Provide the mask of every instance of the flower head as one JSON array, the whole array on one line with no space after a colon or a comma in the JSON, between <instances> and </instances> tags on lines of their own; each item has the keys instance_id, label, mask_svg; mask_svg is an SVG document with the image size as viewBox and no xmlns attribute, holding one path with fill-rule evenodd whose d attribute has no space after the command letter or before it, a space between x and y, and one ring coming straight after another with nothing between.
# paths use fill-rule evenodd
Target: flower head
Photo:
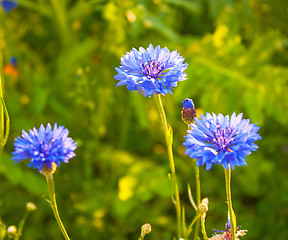
<instances>
[{"instance_id":1,"label":"flower head","mask_svg":"<svg viewBox=\"0 0 288 240\"><path fill-rule=\"evenodd\" d=\"M9 60L11 65L15 67L19 66L18 65L18 62L16 57L15 56L11 56Z\"/></svg>"},{"instance_id":2,"label":"flower head","mask_svg":"<svg viewBox=\"0 0 288 240\"><path fill-rule=\"evenodd\" d=\"M19 75L18 68L18 62L16 58L17 57L12 56L11 58L10 56L10 60L9 63L4 66L4 74L7 76L9 76L13 78L13 79L17 79Z\"/></svg>"},{"instance_id":3,"label":"flower head","mask_svg":"<svg viewBox=\"0 0 288 240\"><path fill-rule=\"evenodd\" d=\"M231 225L229 220L226 224L226 229L224 231L214 230L215 235L212 237L208 239L210 240L232 240L232 230ZM239 225L236 229L235 236L236 238L234 239L239 240L239 236L245 236L247 232L247 230L240 230L239 231L240 227ZM218 233L220 234L217 234Z\"/></svg>"},{"instance_id":4,"label":"flower head","mask_svg":"<svg viewBox=\"0 0 288 240\"><path fill-rule=\"evenodd\" d=\"M182 120L187 124L194 122L195 117L197 117L195 106L192 100L193 99L186 98L182 103Z\"/></svg>"},{"instance_id":5,"label":"flower head","mask_svg":"<svg viewBox=\"0 0 288 240\"><path fill-rule=\"evenodd\" d=\"M182 81L186 79L186 73L183 72L187 67L187 63L183 63L184 59L175 51L170 52L167 47L161 49L159 45L155 49L151 43L147 49L140 47L138 51L134 48L121 58L121 66L116 68L117 74L114 78L119 81L116 86L127 85L128 90L143 92L143 95L150 97L156 93L165 95L168 93L172 93L172 88L177 86L177 81Z\"/></svg>"},{"instance_id":6,"label":"flower head","mask_svg":"<svg viewBox=\"0 0 288 240\"><path fill-rule=\"evenodd\" d=\"M230 119L228 115L224 117L222 114L216 115L215 114L211 115L207 112L206 116L201 115L201 119L195 119L195 123L191 124L191 130L188 130L188 134L185 136L186 140L183 144L186 148L185 154L196 160L197 158L197 167L206 164L206 170L209 170L213 164L222 164L227 170L230 164L232 169L237 166L247 165L244 158L259 147L253 142L262 138L258 133L259 127L254 124L251 124L249 119L242 119L242 114L237 115L233 113Z\"/></svg>"},{"instance_id":7,"label":"flower head","mask_svg":"<svg viewBox=\"0 0 288 240\"><path fill-rule=\"evenodd\" d=\"M53 130L48 122L46 130L42 124L39 129L33 128L33 130L29 130L29 134L22 130L22 138L20 137L16 138L14 143L15 151L11 153L13 154L12 160L13 160L17 163L25 159L31 158L31 161L28 167L38 168L39 173L43 168L48 168L52 169L55 164L59 166L61 162L68 163L69 159L75 156L74 150L77 148L77 144L68 135L69 131L62 126L58 126L55 122Z\"/></svg>"},{"instance_id":8,"label":"flower head","mask_svg":"<svg viewBox=\"0 0 288 240\"><path fill-rule=\"evenodd\" d=\"M18 2L11 0L2 0L1 2L0 0L0 5L2 5L4 12L9 12L14 9L14 8L18 6Z\"/></svg>"}]
</instances>

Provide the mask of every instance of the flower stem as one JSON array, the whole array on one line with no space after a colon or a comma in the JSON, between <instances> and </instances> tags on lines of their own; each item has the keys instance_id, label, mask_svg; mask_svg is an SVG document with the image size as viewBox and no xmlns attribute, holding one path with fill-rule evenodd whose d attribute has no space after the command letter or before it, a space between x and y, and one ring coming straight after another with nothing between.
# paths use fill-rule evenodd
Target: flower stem
<instances>
[{"instance_id":1,"label":"flower stem","mask_svg":"<svg viewBox=\"0 0 288 240\"><path fill-rule=\"evenodd\" d=\"M195 176L196 184L196 199L197 206L198 208L201 203L201 194L200 181L200 177L199 168L196 164L196 158L194 161ZM198 239L199 232L200 226L200 219L198 219L195 226L194 235L193 239L195 240ZM202 225L201 226L202 228Z\"/></svg>"},{"instance_id":2,"label":"flower stem","mask_svg":"<svg viewBox=\"0 0 288 240\"><path fill-rule=\"evenodd\" d=\"M18 227L18 229L16 237L15 236L14 240L19 240L22 235L22 233L24 226L26 220L29 215L30 212L27 210L24 215Z\"/></svg>"},{"instance_id":3,"label":"flower stem","mask_svg":"<svg viewBox=\"0 0 288 240\"><path fill-rule=\"evenodd\" d=\"M201 190L200 177L200 173L199 168L196 163L197 160L195 158L193 162L195 172L196 190L196 197L197 209L201 203ZM196 223L195 229L194 231L194 235L193 239L196 240L198 239L200 227L200 219L198 219ZM187 124L189 130L191 129L190 124ZM203 227L202 225L201 223L201 227ZM204 230L206 233L205 229ZM198 213L198 210L197 211Z\"/></svg>"},{"instance_id":4,"label":"flower stem","mask_svg":"<svg viewBox=\"0 0 288 240\"><path fill-rule=\"evenodd\" d=\"M231 168L229 164L229 168L228 170L224 168L225 174L226 191L227 199L228 211L231 224L232 234L232 240L235 240L236 224L236 217L232 207L231 190Z\"/></svg>"},{"instance_id":5,"label":"flower stem","mask_svg":"<svg viewBox=\"0 0 288 240\"><path fill-rule=\"evenodd\" d=\"M205 221L206 213L205 213L201 215L201 228L203 236L205 240L209 240L208 239L205 227Z\"/></svg>"},{"instance_id":6,"label":"flower stem","mask_svg":"<svg viewBox=\"0 0 288 240\"><path fill-rule=\"evenodd\" d=\"M197 220L200 220L198 219L202 216L201 215L200 213L196 213L198 214L196 215L191 223L188 228L186 232L187 232L186 237L187 239L189 235L192 231L192 229Z\"/></svg>"},{"instance_id":7,"label":"flower stem","mask_svg":"<svg viewBox=\"0 0 288 240\"><path fill-rule=\"evenodd\" d=\"M0 215L0 240L4 240L6 235L6 229L7 229L6 225L2 222L1 217Z\"/></svg>"},{"instance_id":8,"label":"flower stem","mask_svg":"<svg viewBox=\"0 0 288 240\"><path fill-rule=\"evenodd\" d=\"M3 58L4 40L4 17L2 14L2 10L0 13L0 20L1 24L0 29L0 97L2 100L3 96L3 89L1 88L4 88L3 79ZM3 145L4 139L4 107L1 101L0 108L0 139L1 147L0 151L2 152Z\"/></svg>"},{"instance_id":9,"label":"flower stem","mask_svg":"<svg viewBox=\"0 0 288 240\"><path fill-rule=\"evenodd\" d=\"M172 130L170 126L168 127L165 113L163 105L161 99L160 94L156 94L154 95L158 110L160 114L161 119L164 132L167 146L168 156L170 165L171 175L172 189L173 187L172 199L174 199L174 203L176 211L177 219L177 235L178 239L180 239L182 234L181 231L182 227L181 226L181 207L179 193L176 175L175 170L175 166L172 147L173 137Z\"/></svg>"},{"instance_id":10,"label":"flower stem","mask_svg":"<svg viewBox=\"0 0 288 240\"><path fill-rule=\"evenodd\" d=\"M50 204L57 222L60 229L63 235L66 240L70 240L70 239L61 220L57 207L55 194L54 185L53 174L51 173L49 173L45 175L48 186L49 195L50 199Z\"/></svg>"},{"instance_id":11,"label":"flower stem","mask_svg":"<svg viewBox=\"0 0 288 240\"><path fill-rule=\"evenodd\" d=\"M4 93L4 80L3 71L4 73L3 64L3 59L4 39L4 18L3 11L1 12L0 10L0 154L1 154L5 144L6 144L8 138L10 125L10 121L7 109L4 100L3 91ZM0 160L0 164L2 160L2 158L1 157Z\"/></svg>"}]
</instances>

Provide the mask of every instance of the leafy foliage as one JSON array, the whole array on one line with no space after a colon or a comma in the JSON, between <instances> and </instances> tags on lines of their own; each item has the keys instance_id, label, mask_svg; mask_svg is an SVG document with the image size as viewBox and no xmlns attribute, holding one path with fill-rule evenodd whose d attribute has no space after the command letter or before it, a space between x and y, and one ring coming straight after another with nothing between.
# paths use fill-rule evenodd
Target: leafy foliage
<instances>
[{"instance_id":1,"label":"leafy foliage","mask_svg":"<svg viewBox=\"0 0 288 240\"><path fill-rule=\"evenodd\" d=\"M187 74L189 79L179 84L173 94L164 97L164 106L174 133L173 144L181 198L186 209L186 221L192 221L194 213L187 194L187 182L195 190L193 165L190 159L184 155L183 141L187 126L181 121L181 103L186 98L192 98L198 111L227 114L244 112L244 117L261 126L260 133L263 139L258 143L260 150L246 159L248 166L237 169L232 173L232 190L233 206L237 216L237 221L244 229L248 229L246 239L284 239L288 238L287 223L287 197L288 117L288 81L287 6L287 1L249 0L187 1L165 0L143 1L67 0L57 1L21 0L18 7L9 13L1 12L4 50L4 65L8 65L11 55L18 59L18 79L7 73L4 77L4 97L11 120L10 134L0 161L0 218L6 225L17 224L24 213L24 207L27 201L34 201L38 208L28 219L23 234L23 239L62 239L48 204L42 196L48 192L44 180L38 172L27 168L24 162L17 166L12 164L11 155L14 139L22 131L43 124L56 122L70 130L69 135L78 142L77 157L56 171L55 178L58 207L64 223L72 239L138 239L141 225L148 222L152 225L152 232L146 239L171 239L176 232L174 211L170 197L170 188L168 179L169 165L159 115L153 100L117 87L114 68L119 65L120 57L132 48L147 47L150 43L178 51L188 62ZM201 168L202 197L209 197L209 210L207 214L207 232L210 237L215 229L222 229L227 220L227 207L225 201L224 172L219 165L207 172Z\"/></svg>"}]
</instances>

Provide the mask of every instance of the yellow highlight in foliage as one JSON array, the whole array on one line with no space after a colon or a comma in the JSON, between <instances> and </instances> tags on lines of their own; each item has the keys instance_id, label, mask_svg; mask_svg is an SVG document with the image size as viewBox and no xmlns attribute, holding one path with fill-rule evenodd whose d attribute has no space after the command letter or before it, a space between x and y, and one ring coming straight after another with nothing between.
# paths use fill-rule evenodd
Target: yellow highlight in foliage
<instances>
[{"instance_id":1,"label":"yellow highlight in foliage","mask_svg":"<svg viewBox=\"0 0 288 240\"><path fill-rule=\"evenodd\" d=\"M152 23L150 20L144 20L144 26L148 28L151 28L153 24Z\"/></svg>"},{"instance_id":2,"label":"yellow highlight in foliage","mask_svg":"<svg viewBox=\"0 0 288 240\"><path fill-rule=\"evenodd\" d=\"M196 42L192 44L189 48L190 51L194 53L198 53L201 52L202 49L200 43L198 42Z\"/></svg>"},{"instance_id":3,"label":"yellow highlight in foliage","mask_svg":"<svg viewBox=\"0 0 288 240\"><path fill-rule=\"evenodd\" d=\"M110 2L106 5L104 13L104 18L111 21L116 21L118 14L117 16L118 9L116 5L112 2Z\"/></svg>"},{"instance_id":4,"label":"yellow highlight in foliage","mask_svg":"<svg viewBox=\"0 0 288 240\"><path fill-rule=\"evenodd\" d=\"M28 95L22 95L21 98L21 103L25 105L29 103L30 101L30 99Z\"/></svg>"},{"instance_id":5,"label":"yellow highlight in foliage","mask_svg":"<svg viewBox=\"0 0 288 240\"><path fill-rule=\"evenodd\" d=\"M81 22L78 20L74 20L72 23L72 29L76 31L80 30L82 26Z\"/></svg>"},{"instance_id":6,"label":"yellow highlight in foliage","mask_svg":"<svg viewBox=\"0 0 288 240\"><path fill-rule=\"evenodd\" d=\"M134 161L134 160L133 156L128 153L129 152L121 151L116 151L113 155L113 157L118 163L126 165L131 165Z\"/></svg>"},{"instance_id":7,"label":"yellow highlight in foliage","mask_svg":"<svg viewBox=\"0 0 288 240\"><path fill-rule=\"evenodd\" d=\"M225 37L228 35L229 29L226 25L219 25L214 33L212 37L214 45L217 47L219 47L223 46Z\"/></svg>"},{"instance_id":8,"label":"yellow highlight in foliage","mask_svg":"<svg viewBox=\"0 0 288 240\"><path fill-rule=\"evenodd\" d=\"M97 228L98 230L102 231L104 226L104 224L103 219L106 213L104 209L100 209L96 211L93 214L93 226Z\"/></svg>"},{"instance_id":9,"label":"yellow highlight in foliage","mask_svg":"<svg viewBox=\"0 0 288 240\"><path fill-rule=\"evenodd\" d=\"M132 12L134 11L129 10L125 12L125 14L127 18L128 21L131 22L135 22L136 19L136 15Z\"/></svg>"},{"instance_id":10,"label":"yellow highlight in foliage","mask_svg":"<svg viewBox=\"0 0 288 240\"><path fill-rule=\"evenodd\" d=\"M241 67L245 65L247 62L247 58L244 56L243 56L239 58L237 62L238 66L242 66Z\"/></svg>"},{"instance_id":11,"label":"yellow highlight in foliage","mask_svg":"<svg viewBox=\"0 0 288 240\"><path fill-rule=\"evenodd\" d=\"M119 190L118 196L120 200L125 201L132 197L134 194L133 190L136 185L136 181L137 181L135 177L129 176L125 176L121 178L120 178L118 182L118 186Z\"/></svg>"},{"instance_id":12,"label":"yellow highlight in foliage","mask_svg":"<svg viewBox=\"0 0 288 240\"><path fill-rule=\"evenodd\" d=\"M162 0L153 0L153 3L157 5L161 4L162 2Z\"/></svg>"},{"instance_id":13,"label":"yellow highlight in foliage","mask_svg":"<svg viewBox=\"0 0 288 240\"><path fill-rule=\"evenodd\" d=\"M204 112L201 108L197 108L196 110L197 118L200 118L202 113L204 116Z\"/></svg>"},{"instance_id":14,"label":"yellow highlight in foliage","mask_svg":"<svg viewBox=\"0 0 288 240\"><path fill-rule=\"evenodd\" d=\"M159 119L159 114L157 110L153 108L152 107L149 111L148 116L149 121L153 122L157 122Z\"/></svg>"}]
</instances>

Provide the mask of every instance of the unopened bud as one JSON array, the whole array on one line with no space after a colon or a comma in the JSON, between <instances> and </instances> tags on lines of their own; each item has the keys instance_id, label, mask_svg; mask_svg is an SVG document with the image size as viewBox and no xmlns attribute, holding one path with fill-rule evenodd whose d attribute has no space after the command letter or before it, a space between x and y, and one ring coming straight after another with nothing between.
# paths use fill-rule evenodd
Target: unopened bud
<instances>
[{"instance_id":1,"label":"unopened bud","mask_svg":"<svg viewBox=\"0 0 288 240\"><path fill-rule=\"evenodd\" d=\"M17 230L16 226L12 225L8 227L7 232L8 237L13 239L16 235L17 234Z\"/></svg>"},{"instance_id":2,"label":"unopened bud","mask_svg":"<svg viewBox=\"0 0 288 240\"><path fill-rule=\"evenodd\" d=\"M199 212L202 214L206 213L208 210L208 198L204 198L201 203L198 207Z\"/></svg>"},{"instance_id":3,"label":"unopened bud","mask_svg":"<svg viewBox=\"0 0 288 240\"><path fill-rule=\"evenodd\" d=\"M27 210L30 211L35 211L37 209L36 205L32 202L27 202L26 207Z\"/></svg>"},{"instance_id":4,"label":"unopened bud","mask_svg":"<svg viewBox=\"0 0 288 240\"><path fill-rule=\"evenodd\" d=\"M151 225L148 223L144 224L141 228L141 238L143 239L145 235L150 233L152 230Z\"/></svg>"},{"instance_id":5,"label":"unopened bud","mask_svg":"<svg viewBox=\"0 0 288 240\"><path fill-rule=\"evenodd\" d=\"M187 98L182 102L182 120L187 124L193 123L195 118L196 117L197 117L195 106L192 100Z\"/></svg>"},{"instance_id":6,"label":"unopened bud","mask_svg":"<svg viewBox=\"0 0 288 240\"><path fill-rule=\"evenodd\" d=\"M204 203L208 205L209 202L208 198L203 198L205 199L202 199L201 203Z\"/></svg>"}]
</instances>

